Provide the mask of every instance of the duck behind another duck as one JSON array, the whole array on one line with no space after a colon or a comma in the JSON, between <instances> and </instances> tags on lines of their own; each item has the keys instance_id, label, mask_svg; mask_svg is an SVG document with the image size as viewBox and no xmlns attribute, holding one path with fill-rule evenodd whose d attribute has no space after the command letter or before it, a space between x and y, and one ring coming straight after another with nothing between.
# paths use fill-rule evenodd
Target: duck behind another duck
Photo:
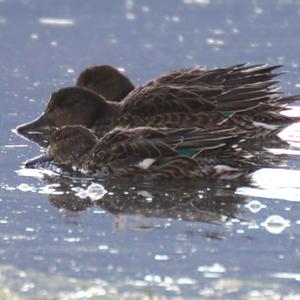
<instances>
[{"instance_id":1,"label":"duck behind another duck","mask_svg":"<svg viewBox=\"0 0 300 300\"><path fill-rule=\"evenodd\" d=\"M106 100L119 102L129 94L135 87L128 77L126 76L117 69L109 65L98 65L87 68L81 72L76 82L76 86L86 88L104 97Z\"/></svg>"}]
</instances>

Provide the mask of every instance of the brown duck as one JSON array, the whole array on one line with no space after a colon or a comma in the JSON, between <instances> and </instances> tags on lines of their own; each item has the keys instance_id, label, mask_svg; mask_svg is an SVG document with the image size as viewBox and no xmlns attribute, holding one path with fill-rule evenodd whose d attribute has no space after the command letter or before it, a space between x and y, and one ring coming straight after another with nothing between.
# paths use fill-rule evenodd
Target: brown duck
<instances>
[{"instance_id":1,"label":"brown duck","mask_svg":"<svg viewBox=\"0 0 300 300\"><path fill-rule=\"evenodd\" d=\"M32 131L41 132L46 129L59 127L67 125L82 125L94 130L99 138L116 126L128 127L147 126L184 128L189 127L212 128L218 125L223 126L223 128L235 126L253 132L253 136L257 136L257 128L274 129L273 124L295 121L280 114L286 108L286 104L300 98L299 96L283 96L276 91L274 78L277 74L271 72L279 66L267 67L260 65L253 66L243 65L237 65L232 67L206 71L199 67L185 69L169 73L133 90L120 102L107 101L101 96L85 88L75 87L63 88L52 94L44 112L38 119L17 127L17 133L25 134ZM265 121L269 124L260 124Z\"/></svg>"},{"instance_id":2,"label":"brown duck","mask_svg":"<svg viewBox=\"0 0 300 300\"><path fill-rule=\"evenodd\" d=\"M128 95L135 87L133 83L129 79L129 78L122 73L117 69L109 65L97 65L87 68L81 72L76 82L76 86L86 88L102 96L107 100L112 101L120 101Z\"/></svg>"},{"instance_id":3,"label":"brown duck","mask_svg":"<svg viewBox=\"0 0 300 300\"><path fill-rule=\"evenodd\" d=\"M41 162L50 161L61 165L70 166L74 169L90 174L98 178L128 176L140 176L150 178L210 178L231 179L246 175L255 168L254 164L233 146L241 137L230 129L222 130L218 129L206 130L197 128L177 129L158 129L147 127L142 127L131 129L116 129L110 132L100 139L90 130L84 127L77 125L73 126L65 126L57 130L51 135L50 145L42 156L26 162L26 167L37 167Z\"/></svg>"}]
</instances>

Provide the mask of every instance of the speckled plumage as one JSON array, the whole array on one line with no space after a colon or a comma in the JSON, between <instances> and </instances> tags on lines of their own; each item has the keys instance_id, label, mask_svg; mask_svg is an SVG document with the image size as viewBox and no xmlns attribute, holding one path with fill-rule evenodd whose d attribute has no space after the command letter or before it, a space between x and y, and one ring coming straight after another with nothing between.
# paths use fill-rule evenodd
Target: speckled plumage
<instances>
[{"instance_id":1,"label":"speckled plumage","mask_svg":"<svg viewBox=\"0 0 300 300\"><path fill-rule=\"evenodd\" d=\"M294 119L282 115L281 111L286 110L286 104L300 98L298 95L285 97L277 92L276 83L273 79L277 74L272 73L278 66L267 67L263 65L254 66L241 64L235 66L208 71L204 70L200 67L188 68L172 72L159 77L143 86L134 89L121 101L109 101L92 91L85 88L75 87L64 88L52 94L44 113L36 120L18 127L17 131L22 134L32 131L41 131L45 128L60 127L67 125L82 125L94 130L99 138L116 127L133 128L137 126L184 128L192 127L205 128L213 128L217 126L221 128L226 128L234 126L239 130L247 129L249 137L265 136L268 132L277 132L277 127L268 130L268 126L259 126L259 122L278 125L294 122Z\"/></svg>"},{"instance_id":2,"label":"speckled plumage","mask_svg":"<svg viewBox=\"0 0 300 300\"><path fill-rule=\"evenodd\" d=\"M150 178L211 178L230 179L248 174L255 166L251 159L245 157L242 151L233 146L241 139L240 134L231 129L219 130L221 129L205 130L197 128L177 129L161 129L146 127L140 127L132 129L116 129L108 133L104 137L97 139L93 132L83 126L67 126L55 130L46 153L53 162L64 165L71 165L78 170L82 170L96 177L143 176ZM27 166L32 167L36 163L35 159L27 162Z\"/></svg>"}]
</instances>

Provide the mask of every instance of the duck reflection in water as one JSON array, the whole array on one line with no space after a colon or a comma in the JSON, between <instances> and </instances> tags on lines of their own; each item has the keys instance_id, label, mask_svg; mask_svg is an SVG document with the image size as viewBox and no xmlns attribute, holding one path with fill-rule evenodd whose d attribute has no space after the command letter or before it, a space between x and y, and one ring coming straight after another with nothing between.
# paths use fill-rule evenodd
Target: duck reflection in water
<instances>
[{"instance_id":1,"label":"duck reflection in water","mask_svg":"<svg viewBox=\"0 0 300 300\"><path fill-rule=\"evenodd\" d=\"M74 213L77 213L78 217L77 223L80 222L80 213L92 207L98 207L106 212L116 216L114 225L121 226L118 222L120 217L138 218L138 223L133 225L135 229L146 229L143 225L151 223L153 218L157 218L163 220L180 220L190 222L199 222L215 224L221 224L231 218L240 218L242 214L241 206L248 200L245 196L235 194L235 191L238 186L246 183L245 180L230 182L226 181L216 184L211 181L204 181L199 183L183 181L181 186L175 186L166 181L162 182L142 182L138 180L133 181L125 178L116 180L108 180L102 183L104 188L109 192L103 194L101 199L94 201L87 195L86 198L81 198L77 192L81 189L85 190L96 181L92 179L77 179L59 176L61 177L49 177L44 179L46 183L51 184L56 183L59 193L49 194L49 201L62 213L74 219ZM104 214L99 214L100 219Z\"/></svg>"}]
</instances>

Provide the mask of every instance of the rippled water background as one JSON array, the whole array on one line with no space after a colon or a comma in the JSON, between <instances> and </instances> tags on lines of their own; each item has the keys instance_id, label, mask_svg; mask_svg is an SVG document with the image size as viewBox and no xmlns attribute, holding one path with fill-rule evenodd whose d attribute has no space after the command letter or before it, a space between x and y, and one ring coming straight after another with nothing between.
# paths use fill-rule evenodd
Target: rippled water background
<instances>
[{"instance_id":1,"label":"rippled water background","mask_svg":"<svg viewBox=\"0 0 300 300\"><path fill-rule=\"evenodd\" d=\"M51 91L63 86L72 85L81 70L91 64L110 64L122 68L136 84L140 84L168 70L198 64L211 68L245 62L255 63L284 64L288 73L280 77L282 90L287 93L300 93L300 59L299 55L300 35L300 2L291 0L262 1L214 0L142 1L0 0L0 80L1 121L0 152L1 177L0 184L0 299L264 299L300 299L300 293L300 165L299 161L300 125L295 123L283 133L283 139L294 141L288 145L272 145L274 158L280 153L285 154L275 169L263 169L253 174L251 182L233 182L229 183L197 182L188 184L181 182L165 184L118 181L95 182L88 180L61 178L23 171L21 163L40 152L39 147L15 135L10 129L37 116L43 109Z\"/></svg>"}]
</instances>

